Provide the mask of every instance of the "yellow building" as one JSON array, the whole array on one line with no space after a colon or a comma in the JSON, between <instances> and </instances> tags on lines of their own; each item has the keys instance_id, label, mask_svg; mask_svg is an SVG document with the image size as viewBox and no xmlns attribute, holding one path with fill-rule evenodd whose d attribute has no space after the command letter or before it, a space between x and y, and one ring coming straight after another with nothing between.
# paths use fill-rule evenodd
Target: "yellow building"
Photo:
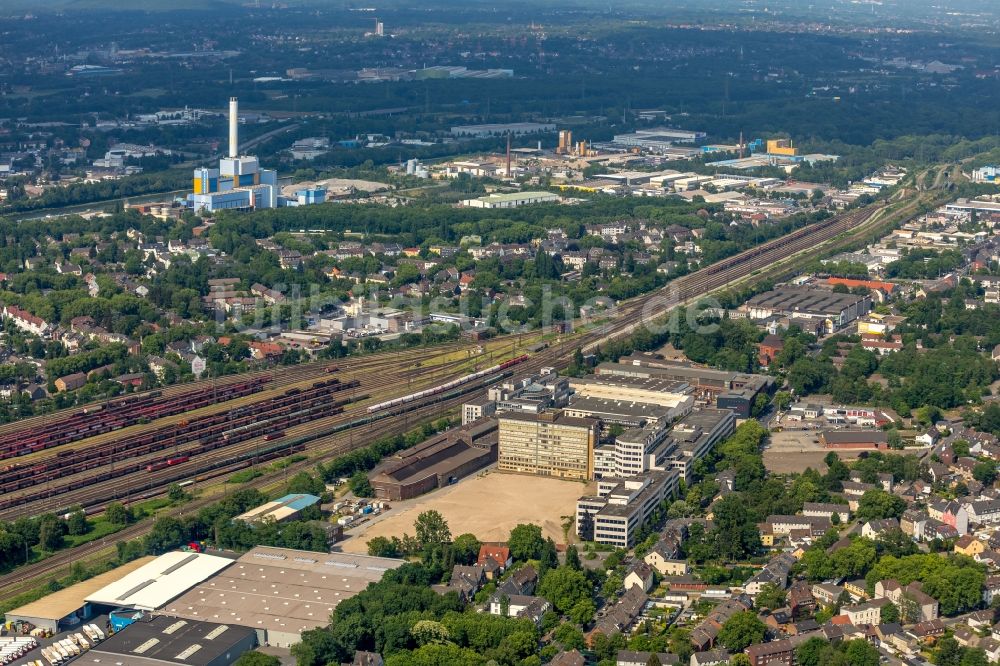
<instances>
[{"instance_id":1,"label":"yellow building","mask_svg":"<svg viewBox=\"0 0 1000 666\"><path fill-rule=\"evenodd\" d=\"M594 477L594 449L599 435L599 420L590 418L568 417L558 410L538 414L520 413L502 414L499 419L498 467L499 471L588 481Z\"/></svg>"},{"instance_id":2,"label":"yellow building","mask_svg":"<svg viewBox=\"0 0 1000 666\"><path fill-rule=\"evenodd\" d=\"M984 542L971 535L964 535L955 542L954 548L954 552L971 557L983 553L986 549Z\"/></svg>"},{"instance_id":3,"label":"yellow building","mask_svg":"<svg viewBox=\"0 0 1000 666\"><path fill-rule=\"evenodd\" d=\"M797 156L797 149L793 147L793 142L789 139L773 139L767 141L767 153L772 155L791 156Z\"/></svg>"}]
</instances>

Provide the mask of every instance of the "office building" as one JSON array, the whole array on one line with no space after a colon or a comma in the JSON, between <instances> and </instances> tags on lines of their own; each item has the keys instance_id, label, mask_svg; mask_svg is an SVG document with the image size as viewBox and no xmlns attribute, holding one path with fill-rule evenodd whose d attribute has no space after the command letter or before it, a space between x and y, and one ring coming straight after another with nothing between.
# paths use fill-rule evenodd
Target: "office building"
<instances>
[{"instance_id":1,"label":"office building","mask_svg":"<svg viewBox=\"0 0 1000 666\"><path fill-rule=\"evenodd\" d=\"M636 535L660 504L676 494L679 476L673 471L654 471L626 479L614 478L598 481L598 496L583 496L577 501L576 524L577 533L582 539L590 540L620 548L631 548L635 543Z\"/></svg>"},{"instance_id":2,"label":"office building","mask_svg":"<svg viewBox=\"0 0 1000 666\"><path fill-rule=\"evenodd\" d=\"M594 448L598 440L599 423L596 419L570 417L557 409L536 414L520 413L503 414L498 417L499 427L499 447L498 470L505 472L520 473L569 479L590 480L594 473Z\"/></svg>"}]
</instances>

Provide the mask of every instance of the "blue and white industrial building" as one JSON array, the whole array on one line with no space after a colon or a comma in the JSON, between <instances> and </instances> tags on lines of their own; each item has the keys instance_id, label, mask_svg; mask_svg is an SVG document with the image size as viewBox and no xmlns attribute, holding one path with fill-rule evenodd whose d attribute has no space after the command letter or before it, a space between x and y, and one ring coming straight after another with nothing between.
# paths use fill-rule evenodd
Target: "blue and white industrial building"
<instances>
[{"instance_id":1,"label":"blue and white industrial building","mask_svg":"<svg viewBox=\"0 0 1000 666\"><path fill-rule=\"evenodd\" d=\"M287 198L280 195L276 170L262 169L256 156L238 155L238 98L231 98L229 112L229 145L228 156L220 160L218 168L196 168L193 174L193 193L187 196L188 205L196 211L247 210L311 204L325 202L325 190L316 188L298 191L294 198Z\"/></svg>"}]
</instances>

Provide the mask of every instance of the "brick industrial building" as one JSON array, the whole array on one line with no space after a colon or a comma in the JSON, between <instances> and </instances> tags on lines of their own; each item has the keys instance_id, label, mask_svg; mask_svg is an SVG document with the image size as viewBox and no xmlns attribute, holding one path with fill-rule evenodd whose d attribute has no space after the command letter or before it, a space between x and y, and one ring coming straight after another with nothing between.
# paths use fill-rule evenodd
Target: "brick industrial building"
<instances>
[{"instance_id":1,"label":"brick industrial building","mask_svg":"<svg viewBox=\"0 0 1000 666\"><path fill-rule=\"evenodd\" d=\"M497 461L497 421L493 419L483 419L453 431L445 433L391 456L368 475L377 498L393 501L409 499L443 486L457 479L473 473Z\"/></svg>"}]
</instances>

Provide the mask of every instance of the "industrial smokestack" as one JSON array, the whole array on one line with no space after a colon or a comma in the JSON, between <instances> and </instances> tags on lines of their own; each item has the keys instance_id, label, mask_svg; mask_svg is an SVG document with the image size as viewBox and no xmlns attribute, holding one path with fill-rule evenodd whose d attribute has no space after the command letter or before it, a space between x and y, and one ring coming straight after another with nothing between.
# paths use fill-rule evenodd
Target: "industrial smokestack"
<instances>
[{"instance_id":1,"label":"industrial smokestack","mask_svg":"<svg viewBox=\"0 0 1000 666\"><path fill-rule=\"evenodd\" d=\"M234 158L238 157L238 101L236 97L231 97L229 109L229 157Z\"/></svg>"}]
</instances>

